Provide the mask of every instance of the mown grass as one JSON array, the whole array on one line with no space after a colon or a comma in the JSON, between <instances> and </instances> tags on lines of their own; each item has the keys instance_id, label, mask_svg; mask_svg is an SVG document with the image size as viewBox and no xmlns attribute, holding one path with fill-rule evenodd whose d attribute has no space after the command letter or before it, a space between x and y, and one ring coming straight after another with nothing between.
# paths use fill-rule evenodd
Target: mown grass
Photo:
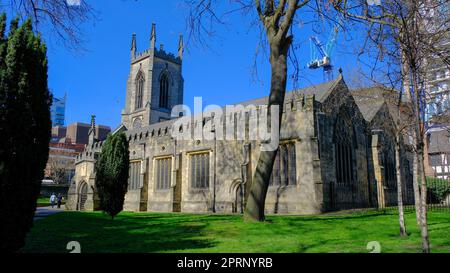
<instances>
[{"instance_id":1,"label":"mown grass","mask_svg":"<svg viewBox=\"0 0 450 273\"><path fill-rule=\"evenodd\" d=\"M50 199L49 197L39 197L37 200L37 207L40 207L51 206ZM62 204L65 204L65 199L63 199ZM55 203L56 205L56 202Z\"/></svg>"},{"instance_id":2,"label":"mown grass","mask_svg":"<svg viewBox=\"0 0 450 273\"><path fill-rule=\"evenodd\" d=\"M39 197L37 200L37 205L38 207L49 206L51 205L49 198L45 197Z\"/></svg>"},{"instance_id":3,"label":"mown grass","mask_svg":"<svg viewBox=\"0 0 450 273\"><path fill-rule=\"evenodd\" d=\"M243 222L240 215L213 215L209 214L199 215L189 214L133 213L125 212L118 215L114 220L100 212L63 212L35 222L34 227L28 236L26 245L20 252L68 252L65 247L69 241L78 241L81 245L81 251L85 253L100 252L131 252L135 253L162 252L271 252L344 252L370 252L366 248L368 242L377 241L381 244L382 252L420 252L421 241L419 231L415 222L415 213L406 213L406 222L409 236L405 238L398 237L398 223L396 214L370 211L343 215L299 216L269 216L265 223L253 223ZM429 212L429 230L432 252L450 252L450 212Z\"/></svg>"}]
</instances>

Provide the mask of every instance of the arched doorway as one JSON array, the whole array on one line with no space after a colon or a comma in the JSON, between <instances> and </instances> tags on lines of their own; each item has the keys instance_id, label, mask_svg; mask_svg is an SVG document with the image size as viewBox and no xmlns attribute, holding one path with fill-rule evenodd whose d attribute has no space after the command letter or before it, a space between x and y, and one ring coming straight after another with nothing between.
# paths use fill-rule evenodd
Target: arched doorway
<instances>
[{"instance_id":1,"label":"arched doorway","mask_svg":"<svg viewBox=\"0 0 450 273\"><path fill-rule=\"evenodd\" d=\"M244 199L244 193L242 185L240 182L241 181L235 181L232 186L231 188L231 192L234 196L233 197L232 209L232 213L243 213Z\"/></svg>"},{"instance_id":2,"label":"arched doorway","mask_svg":"<svg viewBox=\"0 0 450 273\"><path fill-rule=\"evenodd\" d=\"M243 194L242 187L240 184L236 190L235 205L236 211L234 212L239 213L243 213Z\"/></svg>"},{"instance_id":3,"label":"arched doorway","mask_svg":"<svg viewBox=\"0 0 450 273\"><path fill-rule=\"evenodd\" d=\"M83 182L82 182L79 188L78 197L78 210L82 211L85 210L85 204L87 199L87 195L88 187L87 183Z\"/></svg>"}]
</instances>

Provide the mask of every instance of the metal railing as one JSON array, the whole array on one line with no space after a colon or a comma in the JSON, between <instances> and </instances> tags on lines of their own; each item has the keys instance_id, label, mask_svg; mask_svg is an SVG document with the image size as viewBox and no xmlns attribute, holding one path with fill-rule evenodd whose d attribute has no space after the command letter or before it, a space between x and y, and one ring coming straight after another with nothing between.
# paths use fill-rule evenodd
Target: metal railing
<instances>
[{"instance_id":1,"label":"metal railing","mask_svg":"<svg viewBox=\"0 0 450 273\"><path fill-rule=\"evenodd\" d=\"M380 193L377 189L376 181L367 184L353 183L329 183L324 190L328 193L329 198L325 200L326 210L330 211L354 209L373 208L380 210L398 210L397 195L397 183L387 183L383 189L383 194L384 202L379 205ZM439 178L427 177L427 210L432 211L450 211L450 180L440 179ZM414 193L414 189L411 180L403 185L402 194L403 204L405 211L415 210Z\"/></svg>"}]
</instances>

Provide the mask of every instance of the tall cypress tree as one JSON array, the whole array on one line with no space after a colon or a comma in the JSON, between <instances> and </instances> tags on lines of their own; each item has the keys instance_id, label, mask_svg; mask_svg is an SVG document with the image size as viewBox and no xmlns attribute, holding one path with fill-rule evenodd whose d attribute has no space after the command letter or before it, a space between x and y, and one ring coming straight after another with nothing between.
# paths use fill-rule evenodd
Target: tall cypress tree
<instances>
[{"instance_id":1,"label":"tall cypress tree","mask_svg":"<svg viewBox=\"0 0 450 273\"><path fill-rule=\"evenodd\" d=\"M128 185L129 157L128 142L124 133L119 133L112 135L110 134L103 145L101 153L96 163L95 169L96 171L96 178L95 182L100 201L100 208L113 218L120 212L123 210L124 198L127 191Z\"/></svg>"},{"instance_id":2,"label":"tall cypress tree","mask_svg":"<svg viewBox=\"0 0 450 273\"><path fill-rule=\"evenodd\" d=\"M14 251L23 246L26 234L32 226L34 214L46 163L48 158L48 147L51 131L50 111L51 99L47 84L47 66L46 47L39 36L33 32L31 21L27 20L20 27L17 19L12 21L7 39L5 32L5 25L6 16L2 15L0 19L0 157L0 218L2 223L0 227L0 251Z\"/></svg>"}]
</instances>

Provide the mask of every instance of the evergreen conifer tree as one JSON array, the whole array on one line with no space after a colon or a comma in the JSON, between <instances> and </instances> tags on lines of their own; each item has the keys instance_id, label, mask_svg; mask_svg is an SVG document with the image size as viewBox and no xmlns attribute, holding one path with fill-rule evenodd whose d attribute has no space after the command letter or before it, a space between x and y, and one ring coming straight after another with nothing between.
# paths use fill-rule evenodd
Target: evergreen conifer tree
<instances>
[{"instance_id":1,"label":"evergreen conifer tree","mask_svg":"<svg viewBox=\"0 0 450 273\"><path fill-rule=\"evenodd\" d=\"M124 133L118 133L114 135L110 134L103 145L101 153L96 163L95 169L96 171L96 178L95 182L100 201L100 208L113 218L121 211L123 210L124 198L127 191L128 185L129 157L128 142Z\"/></svg>"},{"instance_id":2,"label":"evergreen conifer tree","mask_svg":"<svg viewBox=\"0 0 450 273\"><path fill-rule=\"evenodd\" d=\"M0 250L9 252L18 250L23 246L26 234L32 226L34 214L46 163L48 158L48 148L51 132L50 110L51 98L47 84L47 66L46 47L39 36L33 32L31 21L27 20L20 27L18 18L12 21L8 35L6 33L6 17L3 13L0 17L0 217L1 221L0 230Z\"/></svg>"}]
</instances>

